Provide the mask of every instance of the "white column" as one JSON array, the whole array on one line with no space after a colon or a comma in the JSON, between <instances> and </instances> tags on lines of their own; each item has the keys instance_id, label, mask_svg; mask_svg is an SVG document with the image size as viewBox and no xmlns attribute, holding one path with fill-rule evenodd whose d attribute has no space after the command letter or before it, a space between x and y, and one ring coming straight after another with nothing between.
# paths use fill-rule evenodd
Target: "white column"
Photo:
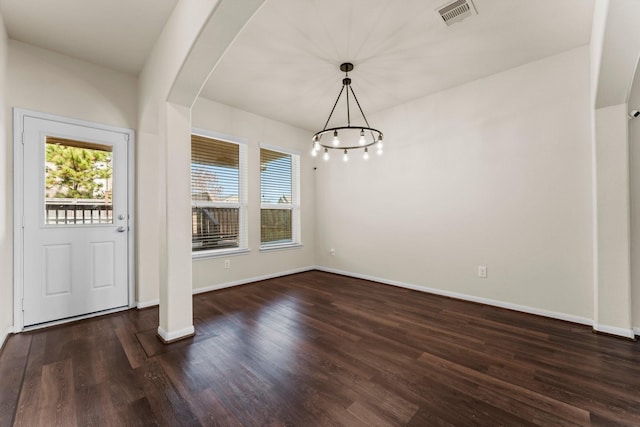
<instances>
[{"instance_id":1,"label":"white column","mask_svg":"<svg viewBox=\"0 0 640 427\"><path fill-rule=\"evenodd\" d=\"M137 158L137 205L138 209L137 238L137 297L141 306L160 305L158 336L166 342L171 342L194 334L192 300L190 189L190 109L216 63L242 28L265 0L208 0L204 1L179 1L159 36L139 76L139 116Z\"/></svg>"},{"instance_id":2,"label":"white column","mask_svg":"<svg viewBox=\"0 0 640 427\"><path fill-rule=\"evenodd\" d=\"M630 221L630 185L627 104L613 106L596 109L594 114L595 140L597 230L597 271L594 289L594 329L598 331L633 338L631 310L631 267L630 250L631 246Z\"/></svg>"},{"instance_id":3,"label":"white column","mask_svg":"<svg viewBox=\"0 0 640 427\"><path fill-rule=\"evenodd\" d=\"M165 210L166 216L163 224L165 241L161 246L160 305L158 335L166 343L194 335L192 300L191 220L190 161L190 137L191 131L190 108L166 102L165 106L166 136L164 157L165 167L164 174Z\"/></svg>"}]
</instances>

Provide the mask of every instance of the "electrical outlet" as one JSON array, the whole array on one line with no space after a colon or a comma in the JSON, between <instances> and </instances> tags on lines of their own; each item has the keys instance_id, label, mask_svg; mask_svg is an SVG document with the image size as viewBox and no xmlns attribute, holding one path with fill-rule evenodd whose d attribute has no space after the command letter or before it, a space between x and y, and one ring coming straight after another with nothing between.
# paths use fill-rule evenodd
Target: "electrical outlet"
<instances>
[{"instance_id":1,"label":"electrical outlet","mask_svg":"<svg viewBox=\"0 0 640 427\"><path fill-rule=\"evenodd\" d=\"M478 277L483 278L487 278L487 267L485 266L478 266Z\"/></svg>"},{"instance_id":2,"label":"electrical outlet","mask_svg":"<svg viewBox=\"0 0 640 427\"><path fill-rule=\"evenodd\" d=\"M225 259L224 262L224 268L226 269L230 269L231 267L231 263L230 259Z\"/></svg>"},{"instance_id":3,"label":"electrical outlet","mask_svg":"<svg viewBox=\"0 0 640 427\"><path fill-rule=\"evenodd\" d=\"M330 250L330 254L331 256L335 256L335 249L331 248Z\"/></svg>"}]
</instances>

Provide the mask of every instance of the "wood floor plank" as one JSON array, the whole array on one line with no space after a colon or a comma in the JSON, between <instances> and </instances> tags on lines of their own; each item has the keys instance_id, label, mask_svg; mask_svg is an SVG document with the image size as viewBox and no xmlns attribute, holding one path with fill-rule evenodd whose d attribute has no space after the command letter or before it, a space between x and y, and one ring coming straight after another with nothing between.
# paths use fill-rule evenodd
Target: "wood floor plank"
<instances>
[{"instance_id":1,"label":"wood floor plank","mask_svg":"<svg viewBox=\"0 0 640 427\"><path fill-rule=\"evenodd\" d=\"M120 326L116 328L116 334L123 349L124 350L132 370L140 367L146 362L146 355L143 348L139 344L136 334L128 327L124 326Z\"/></svg>"},{"instance_id":2,"label":"wood floor plank","mask_svg":"<svg viewBox=\"0 0 640 427\"><path fill-rule=\"evenodd\" d=\"M77 425L76 410L76 396L74 392L73 371L72 362L70 358L65 360L44 365L42 369L42 385L40 389L41 396L39 405L37 411L40 415L38 425L62 426Z\"/></svg>"},{"instance_id":3,"label":"wood floor plank","mask_svg":"<svg viewBox=\"0 0 640 427\"><path fill-rule=\"evenodd\" d=\"M210 388L195 393L193 400L189 401L192 410L202 425L217 427L242 427L243 425L227 407L217 394Z\"/></svg>"},{"instance_id":4,"label":"wood floor plank","mask_svg":"<svg viewBox=\"0 0 640 427\"><path fill-rule=\"evenodd\" d=\"M46 334L33 334L27 364L20 391L20 396L15 413L14 425L21 426L37 426L39 422L39 417L40 399L43 398L42 391L42 372L44 356L46 351L46 346L47 338Z\"/></svg>"},{"instance_id":5,"label":"wood floor plank","mask_svg":"<svg viewBox=\"0 0 640 427\"><path fill-rule=\"evenodd\" d=\"M200 424L189 408L184 397L179 394L174 385L167 376L158 361L152 360L134 371L142 388L145 397L149 402L151 409L160 425L187 426L195 426Z\"/></svg>"},{"instance_id":6,"label":"wood floor plank","mask_svg":"<svg viewBox=\"0 0 640 427\"><path fill-rule=\"evenodd\" d=\"M475 396L482 400L495 406L514 413L523 412L532 413L530 420L541 425L549 424L562 425L584 425L588 423L589 412L529 390L514 383L509 383L495 378L488 374L458 365L428 353L423 353L418 360L427 364L430 369L426 370L426 376L441 381L446 381L450 387L462 391L471 388L475 389Z\"/></svg>"},{"instance_id":7,"label":"wood floor plank","mask_svg":"<svg viewBox=\"0 0 640 427\"><path fill-rule=\"evenodd\" d=\"M194 296L195 337L165 347L155 337L158 319L158 309L131 310L10 337L0 357L0 427L12 424L22 426L257 426L465 426L469 425L640 426L640 343L593 334L589 327L317 271L311 271Z\"/></svg>"},{"instance_id":8,"label":"wood floor plank","mask_svg":"<svg viewBox=\"0 0 640 427\"><path fill-rule=\"evenodd\" d=\"M13 422L15 410L18 403L20 390L25 374L31 342L31 335L13 335L9 339L2 350L2 357L0 357L0 382L2 385L0 388L0 426L11 425Z\"/></svg>"}]
</instances>

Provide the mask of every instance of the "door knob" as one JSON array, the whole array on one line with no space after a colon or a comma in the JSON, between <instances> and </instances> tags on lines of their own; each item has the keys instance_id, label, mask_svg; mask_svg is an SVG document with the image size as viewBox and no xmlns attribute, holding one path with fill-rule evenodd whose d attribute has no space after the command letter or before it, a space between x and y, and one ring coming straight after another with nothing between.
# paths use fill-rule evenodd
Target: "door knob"
<instances>
[{"instance_id":1,"label":"door knob","mask_svg":"<svg viewBox=\"0 0 640 427\"><path fill-rule=\"evenodd\" d=\"M118 232L124 232L126 231L126 227L122 226L119 226L117 229Z\"/></svg>"}]
</instances>

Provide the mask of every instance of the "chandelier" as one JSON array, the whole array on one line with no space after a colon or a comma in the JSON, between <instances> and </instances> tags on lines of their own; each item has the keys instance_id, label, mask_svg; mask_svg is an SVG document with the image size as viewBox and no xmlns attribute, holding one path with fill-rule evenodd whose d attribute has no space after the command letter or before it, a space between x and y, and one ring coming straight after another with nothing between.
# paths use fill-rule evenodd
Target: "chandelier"
<instances>
[{"instance_id":1,"label":"chandelier","mask_svg":"<svg viewBox=\"0 0 640 427\"><path fill-rule=\"evenodd\" d=\"M312 136L312 156L317 156L320 151L323 151L323 158L325 161L329 160L329 150L336 150L343 151L343 160L348 162L350 150L363 149L363 157L366 161L369 157L369 147L376 145L378 155L382 155L383 143L383 133L377 129L371 128L351 85L352 79L347 75L355 66L351 63L344 63L340 65L340 70L346 74L342 81L342 87L335 102L323 129ZM346 105L347 125L335 127L327 128L338 103L343 93L346 93ZM350 92L366 125L367 126L351 126L350 97Z\"/></svg>"}]
</instances>

